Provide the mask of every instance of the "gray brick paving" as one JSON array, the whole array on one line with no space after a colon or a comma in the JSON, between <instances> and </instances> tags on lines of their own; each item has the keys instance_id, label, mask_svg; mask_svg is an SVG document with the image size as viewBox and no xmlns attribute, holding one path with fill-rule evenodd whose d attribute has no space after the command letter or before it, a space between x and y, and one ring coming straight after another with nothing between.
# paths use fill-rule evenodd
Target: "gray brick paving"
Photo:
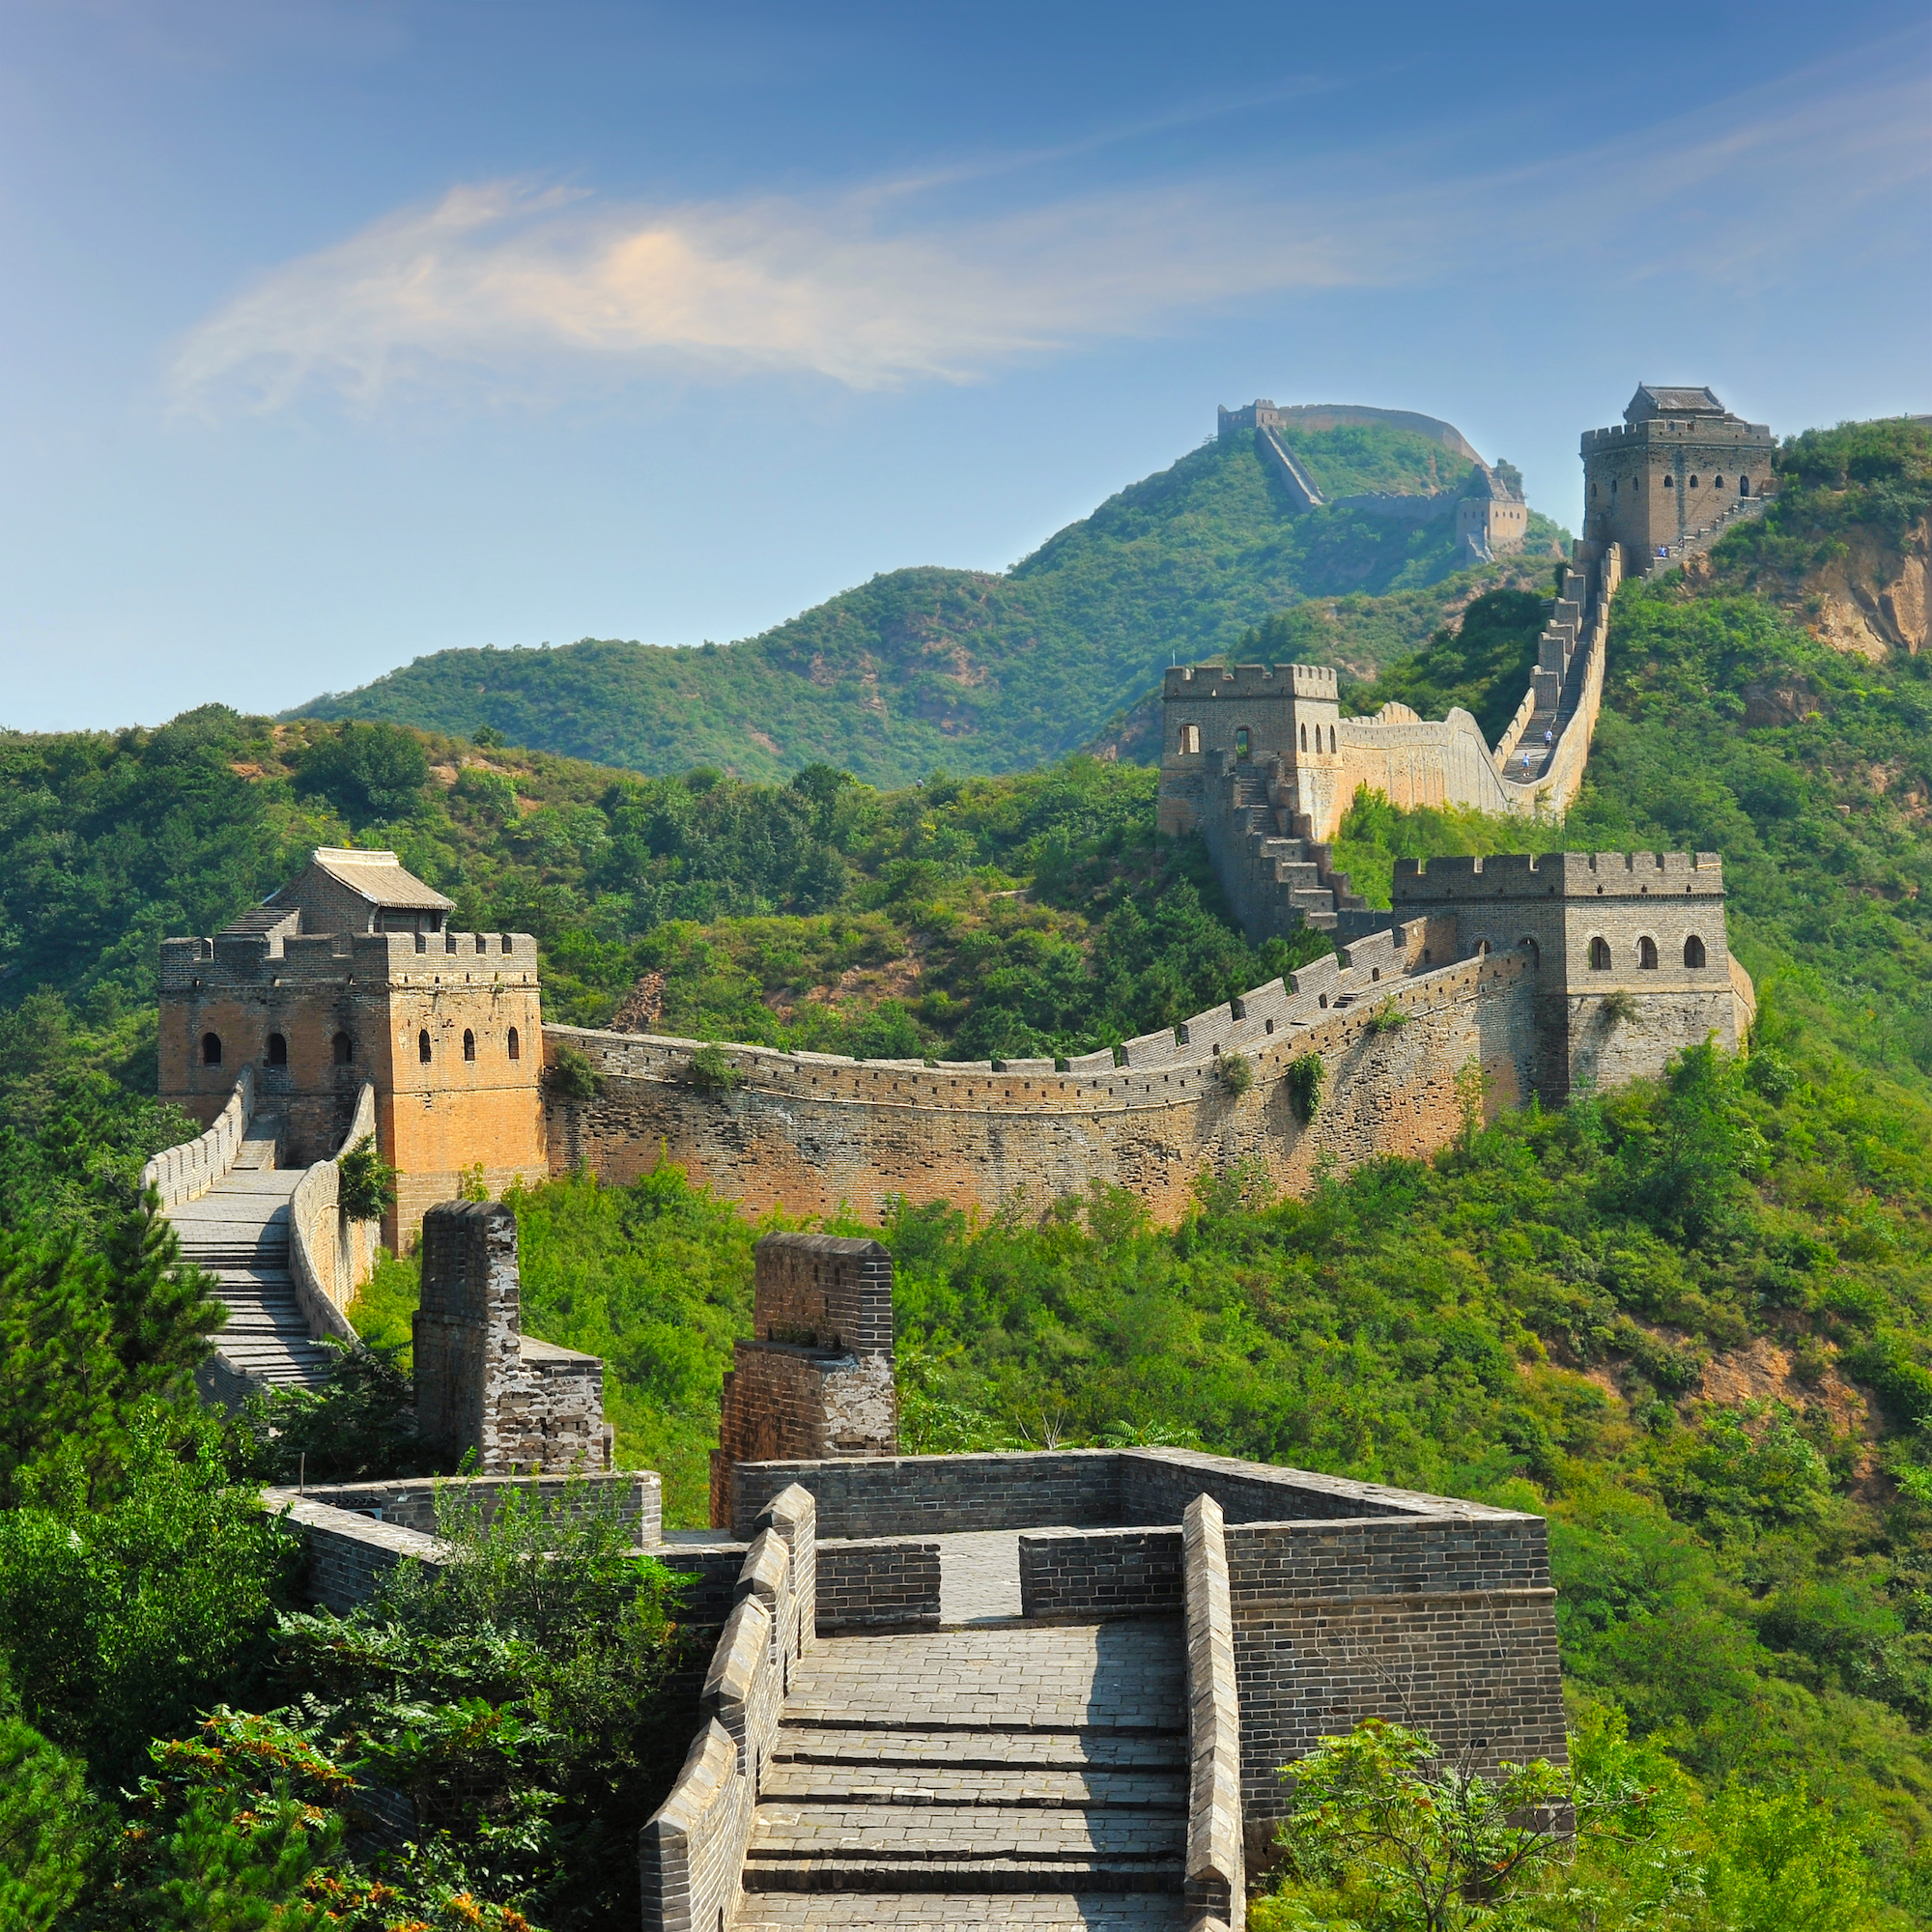
<instances>
[{"instance_id":1,"label":"gray brick paving","mask_svg":"<svg viewBox=\"0 0 1932 1932\"><path fill-rule=\"evenodd\" d=\"M1022 1610L1017 1530L950 1533L937 1539L941 1546L941 1623L951 1627L1019 1616Z\"/></svg>"}]
</instances>

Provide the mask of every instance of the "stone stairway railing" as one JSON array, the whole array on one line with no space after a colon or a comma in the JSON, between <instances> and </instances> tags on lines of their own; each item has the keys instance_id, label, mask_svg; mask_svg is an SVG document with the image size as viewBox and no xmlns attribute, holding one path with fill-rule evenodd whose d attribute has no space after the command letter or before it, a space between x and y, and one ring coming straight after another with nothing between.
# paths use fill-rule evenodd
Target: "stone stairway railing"
<instances>
[{"instance_id":1,"label":"stone stairway railing","mask_svg":"<svg viewBox=\"0 0 1932 1932\"><path fill-rule=\"evenodd\" d=\"M767 1505L740 1571L736 1603L721 1634L705 1681L699 1710L701 1727L667 1801L643 1828L640 1848L644 1932L715 1932L733 1923L762 1779L769 1766L793 1666L816 1641L816 1507L810 1492L794 1484Z\"/></svg>"},{"instance_id":2,"label":"stone stairway railing","mask_svg":"<svg viewBox=\"0 0 1932 1932\"><path fill-rule=\"evenodd\" d=\"M359 1093L353 1121L335 1155L308 1167L290 1200L290 1262L298 1303L312 1337L330 1336L353 1345L358 1339L344 1311L373 1272L380 1224L354 1220L339 1206L340 1157L376 1131L375 1088L365 1081Z\"/></svg>"},{"instance_id":3,"label":"stone stairway railing","mask_svg":"<svg viewBox=\"0 0 1932 1932\"><path fill-rule=\"evenodd\" d=\"M1209 1495L1202 1492L1186 1507L1182 1522L1182 1578L1184 1591L1190 1773L1184 1892L1186 1910L1195 1926L1217 1925L1240 1932L1246 1919L1238 1699L1231 1590L1222 1507Z\"/></svg>"},{"instance_id":4,"label":"stone stairway railing","mask_svg":"<svg viewBox=\"0 0 1932 1932\"><path fill-rule=\"evenodd\" d=\"M141 1179L143 1189L154 1188L159 1195L163 1211L198 1199L232 1170L242 1146L254 1101L253 1066L242 1066L234 1089L215 1122L196 1139L163 1151L145 1164Z\"/></svg>"},{"instance_id":5,"label":"stone stairway railing","mask_svg":"<svg viewBox=\"0 0 1932 1932\"><path fill-rule=\"evenodd\" d=\"M1263 427L1256 431L1257 444L1264 457L1275 465L1290 492L1304 509L1323 508L1325 502L1319 489L1298 463L1283 440L1270 428Z\"/></svg>"}]
</instances>

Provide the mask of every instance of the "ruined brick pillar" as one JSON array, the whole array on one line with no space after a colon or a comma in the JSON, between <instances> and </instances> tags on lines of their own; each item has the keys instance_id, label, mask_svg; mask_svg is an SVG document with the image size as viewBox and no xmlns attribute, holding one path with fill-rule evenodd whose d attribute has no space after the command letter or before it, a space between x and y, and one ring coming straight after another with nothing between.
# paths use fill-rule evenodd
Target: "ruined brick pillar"
<instances>
[{"instance_id":1,"label":"ruined brick pillar","mask_svg":"<svg viewBox=\"0 0 1932 1932\"><path fill-rule=\"evenodd\" d=\"M523 1475L611 1466L611 1433L602 1421L603 1363L598 1357L522 1336L516 1217L503 1204L457 1202L431 1207L423 1221L421 1301L412 1322L418 1435L452 1465L474 1450L474 1474Z\"/></svg>"},{"instance_id":2,"label":"ruined brick pillar","mask_svg":"<svg viewBox=\"0 0 1932 1932\"><path fill-rule=\"evenodd\" d=\"M890 1254L878 1241L799 1234L774 1234L761 1238L755 1247L754 1339L737 1344L723 1391L720 1440L711 1464L711 1520L716 1527L730 1524L730 1471L737 1463L892 1456L897 1453L894 1363L893 1265Z\"/></svg>"}]
</instances>

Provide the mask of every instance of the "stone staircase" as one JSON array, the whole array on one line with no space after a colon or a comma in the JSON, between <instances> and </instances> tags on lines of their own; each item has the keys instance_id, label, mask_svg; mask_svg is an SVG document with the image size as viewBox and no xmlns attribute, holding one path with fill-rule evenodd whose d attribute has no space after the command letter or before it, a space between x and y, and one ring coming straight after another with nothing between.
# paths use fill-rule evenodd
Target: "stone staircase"
<instances>
[{"instance_id":1,"label":"stone staircase","mask_svg":"<svg viewBox=\"0 0 1932 1932\"><path fill-rule=\"evenodd\" d=\"M1643 560L1641 567L1645 575L1682 563L1689 558L1705 554L1737 524L1762 517L1774 497L1761 496L1736 499L1709 525L1689 532L1685 538L1663 550L1663 554Z\"/></svg>"},{"instance_id":2,"label":"stone staircase","mask_svg":"<svg viewBox=\"0 0 1932 1932\"><path fill-rule=\"evenodd\" d=\"M290 1201L304 1170L274 1167L280 1122L258 1119L250 1121L234 1167L200 1197L167 1210L185 1260L216 1277L215 1294L229 1309L229 1321L216 1339L218 1363L240 1383L319 1388L333 1371L334 1355L312 1338L298 1306L290 1261Z\"/></svg>"},{"instance_id":3,"label":"stone staircase","mask_svg":"<svg viewBox=\"0 0 1932 1932\"><path fill-rule=\"evenodd\" d=\"M776 1745L763 1773L734 1932L805 1927L1026 1927L1031 1932L1179 1932L1189 1788L1184 1641L1177 1619L1152 1618L1091 1625L1037 1624L1006 1619L948 1630L825 1638L795 1665Z\"/></svg>"},{"instance_id":4,"label":"stone staircase","mask_svg":"<svg viewBox=\"0 0 1932 1932\"><path fill-rule=\"evenodd\" d=\"M1372 910L1365 899L1350 891L1348 874L1334 874L1329 864L1330 848L1297 834L1287 810L1270 802L1282 775L1273 759L1266 768L1239 763L1220 777L1222 810L1208 815L1204 827L1219 873L1244 927L1255 937L1287 936L1304 926L1334 934L1342 943L1389 925L1389 914Z\"/></svg>"}]
</instances>

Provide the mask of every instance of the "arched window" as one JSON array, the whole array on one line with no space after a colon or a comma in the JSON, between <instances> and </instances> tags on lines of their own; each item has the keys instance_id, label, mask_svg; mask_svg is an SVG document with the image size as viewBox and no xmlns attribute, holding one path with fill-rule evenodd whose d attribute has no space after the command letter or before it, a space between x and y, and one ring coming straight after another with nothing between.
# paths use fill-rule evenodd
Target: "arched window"
<instances>
[{"instance_id":1,"label":"arched window","mask_svg":"<svg viewBox=\"0 0 1932 1932\"><path fill-rule=\"evenodd\" d=\"M1590 494L1594 498L1598 494L1598 485L1593 481L1590 486Z\"/></svg>"},{"instance_id":2,"label":"arched window","mask_svg":"<svg viewBox=\"0 0 1932 1932\"><path fill-rule=\"evenodd\" d=\"M1638 939L1638 965L1641 970L1657 970L1659 962L1658 951L1654 939L1644 935Z\"/></svg>"},{"instance_id":3,"label":"arched window","mask_svg":"<svg viewBox=\"0 0 1932 1932\"><path fill-rule=\"evenodd\" d=\"M1750 483L1747 475L1741 475L1738 480L1739 486L1739 494L1741 497L1748 497L1750 494Z\"/></svg>"},{"instance_id":4,"label":"arched window","mask_svg":"<svg viewBox=\"0 0 1932 1932\"><path fill-rule=\"evenodd\" d=\"M1720 473L1714 476L1713 483L1713 488L1721 489L1723 486L1723 480Z\"/></svg>"},{"instance_id":5,"label":"arched window","mask_svg":"<svg viewBox=\"0 0 1932 1932\"><path fill-rule=\"evenodd\" d=\"M286 1038L281 1033L270 1033L266 1042L266 1061L268 1065L274 1067L286 1067L288 1061L288 1051Z\"/></svg>"},{"instance_id":6,"label":"arched window","mask_svg":"<svg viewBox=\"0 0 1932 1932\"><path fill-rule=\"evenodd\" d=\"M1490 955L1492 949L1491 942L1487 939L1483 939L1478 942L1476 949L1476 956L1480 958Z\"/></svg>"},{"instance_id":7,"label":"arched window","mask_svg":"<svg viewBox=\"0 0 1932 1932\"><path fill-rule=\"evenodd\" d=\"M476 1058L476 1044L473 1031L466 1029L463 1036L463 1055L466 1062L474 1062Z\"/></svg>"},{"instance_id":8,"label":"arched window","mask_svg":"<svg viewBox=\"0 0 1932 1932\"><path fill-rule=\"evenodd\" d=\"M432 1061L431 1036L427 1030L421 1030L418 1037L418 1053L419 1063L427 1065Z\"/></svg>"},{"instance_id":9,"label":"arched window","mask_svg":"<svg viewBox=\"0 0 1932 1932\"><path fill-rule=\"evenodd\" d=\"M1236 727L1235 734L1235 753L1237 759L1245 760L1251 757L1252 747L1251 734L1247 726Z\"/></svg>"},{"instance_id":10,"label":"arched window","mask_svg":"<svg viewBox=\"0 0 1932 1932\"><path fill-rule=\"evenodd\" d=\"M513 944L512 935L506 932L500 935L499 948L500 952L507 954L513 952Z\"/></svg>"},{"instance_id":11,"label":"arched window","mask_svg":"<svg viewBox=\"0 0 1932 1932\"><path fill-rule=\"evenodd\" d=\"M1337 750L1337 739L1336 728L1331 725L1329 734L1330 740L1329 750L1332 755Z\"/></svg>"},{"instance_id":12,"label":"arched window","mask_svg":"<svg viewBox=\"0 0 1932 1932\"><path fill-rule=\"evenodd\" d=\"M520 1034L517 1028L513 1026L508 1029L506 1042L508 1059L513 1062L519 1061L521 1057Z\"/></svg>"},{"instance_id":13,"label":"arched window","mask_svg":"<svg viewBox=\"0 0 1932 1932\"><path fill-rule=\"evenodd\" d=\"M1674 478L1667 472L1663 479L1663 488L1670 489L1674 487Z\"/></svg>"},{"instance_id":14,"label":"arched window","mask_svg":"<svg viewBox=\"0 0 1932 1932\"><path fill-rule=\"evenodd\" d=\"M333 1063L339 1065L350 1065L354 1059L354 1044L349 1035L345 1032L338 1032L332 1037L331 1047Z\"/></svg>"},{"instance_id":15,"label":"arched window","mask_svg":"<svg viewBox=\"0 0 1932 1932\"><path fill-rule=\"evenodd\" d=\"M1540 966L1540 947L1538 941L1532 936L1525 936L1520 942L1520 948L1528 953L1532 966Z\"/></svg>"},{"instance_id":16,"label":"arched window","mask_svg":"<svg viewBox=\"0 0 1932 1932\"><path fill-rule=\"evenodd\" d=\"M1309 747L1307 726L1304 723L1300 727L1300 750L1304 753L1308 752Z\"/></svg>"},{"instance_id":17,"label":"arched window","mask_svg":"<svg viewBox=\"0 0 1932 1932\"><path fill-rule=\"evenodd\" d=\"M1689 479L1689 487L1693 488L1698 487L1698 478L1693 472Z\"/></svg>"},{"instance_id":18,"label":"arched window","mask_svg":"<svg viewBox=\"0 0 1932 1932\"><path fill-rule=\"evenodd\" d=\"M1588 957L1590 969L1594 971L1608 971L1611 965L1610 949L1606 940L1600 936L1590 940Z\"/></svg>"},{"instance_id":19,"label":"arched window","mask_svg":"<svg viewBox=\"0 0 1932 1932\"><path fill-rule=\"evenodd\" d=\"M218 1065L222 1064L222 1043L218 1035L209 1031L202 1036L201 1048L202 1064L206 1065Z\"/></svg>"},{"instance_id":20,"label":"arched window","mask_svg":"<svg viewBox=\"0 0 1932 1932\"><path fill-rule=\"evenodd\" d=\"M1684 965L1690 969L1702 969L1706 964L1706 952L1701 938L1693 934L1686 939L1683 951Z\"/></svg>"}]
</instances>

